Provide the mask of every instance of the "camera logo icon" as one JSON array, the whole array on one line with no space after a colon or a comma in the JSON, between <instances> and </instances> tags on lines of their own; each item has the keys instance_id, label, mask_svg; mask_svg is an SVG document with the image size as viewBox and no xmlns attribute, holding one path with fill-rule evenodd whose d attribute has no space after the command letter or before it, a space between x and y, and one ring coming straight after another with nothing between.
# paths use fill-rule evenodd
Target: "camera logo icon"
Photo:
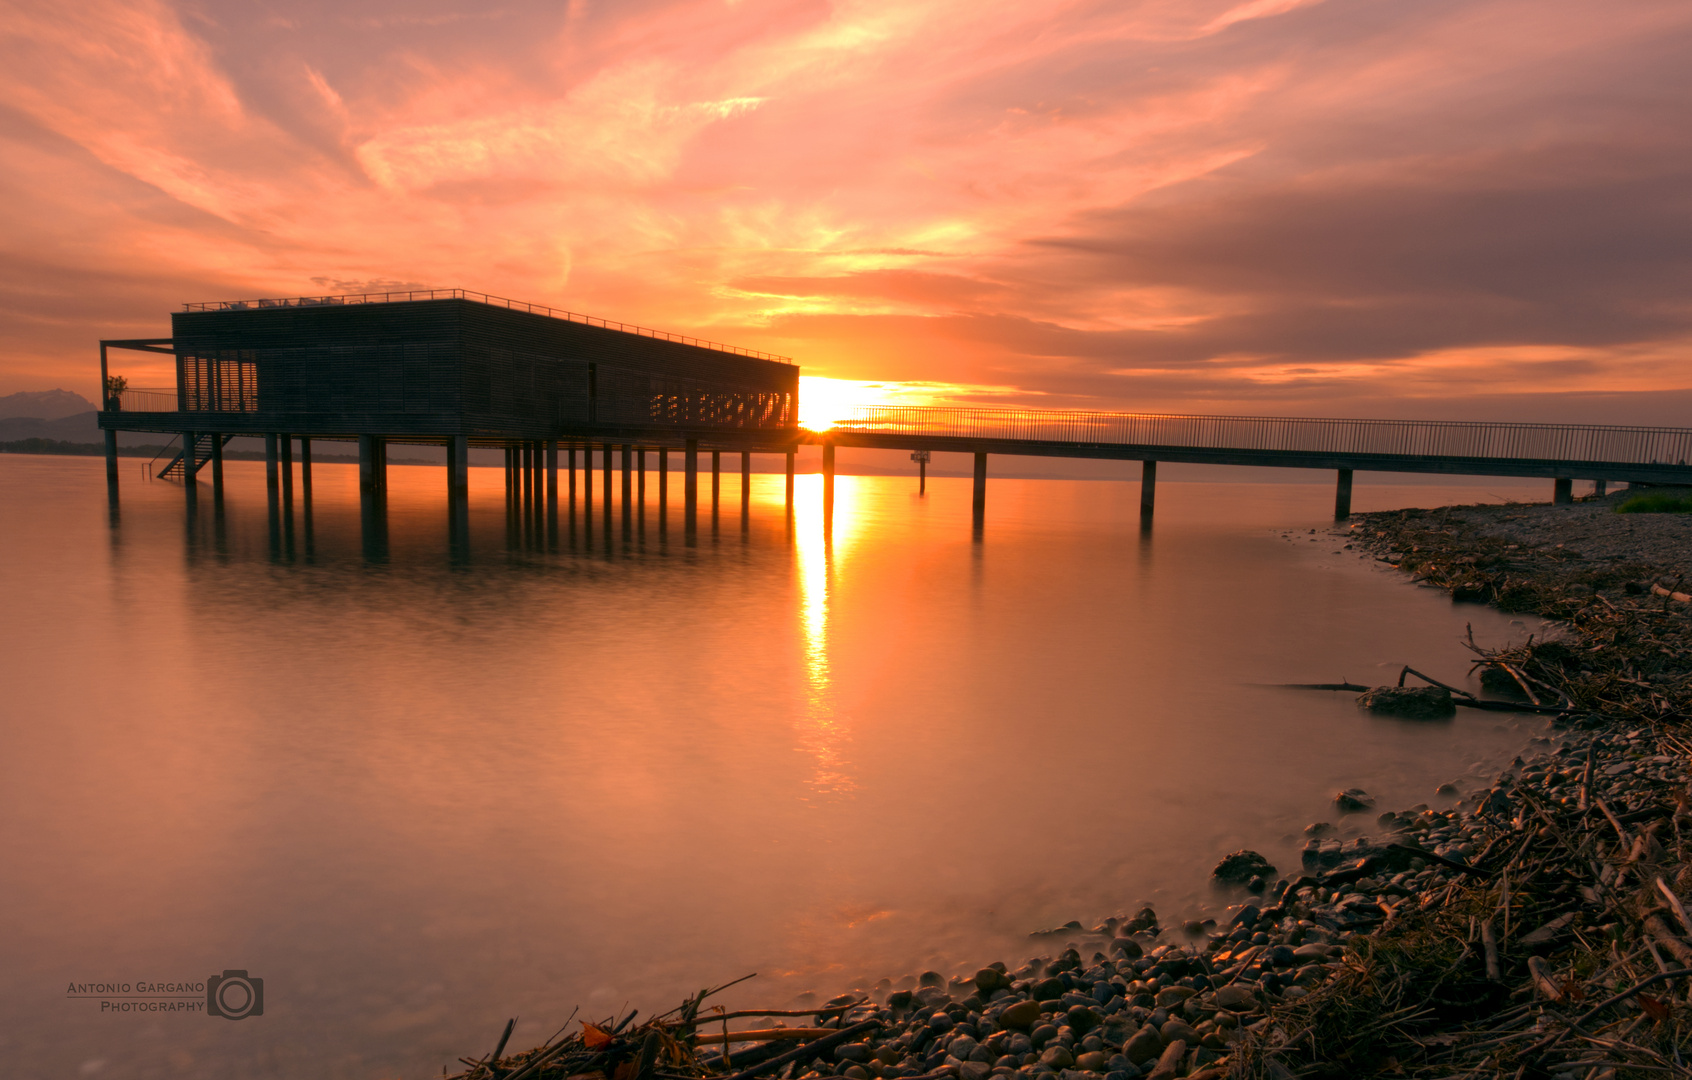
<instances>
[{"instance_id":1,"label":"camera logo icon","mask_svg":"<svg viewBox=\"0 0 1692 1080\"><path fill-rule=\"evenodd\" d=\"M207 979L207 1014L235 1020L262 1015L264 1011L264 979L250 976L247 971L226 969L221 976L212 976Z\"/></svg>"}]
</instances>

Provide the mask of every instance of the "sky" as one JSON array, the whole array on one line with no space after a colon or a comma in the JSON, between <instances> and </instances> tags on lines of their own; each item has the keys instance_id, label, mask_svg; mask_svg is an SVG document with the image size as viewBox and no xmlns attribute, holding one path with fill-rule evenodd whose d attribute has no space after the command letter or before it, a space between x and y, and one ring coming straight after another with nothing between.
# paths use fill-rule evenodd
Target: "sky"
<instances>
[{"instance_id":1,"label":"sky","mask_svg":"<svg viewBox=\"0 0 1692 1080\"><path fill-rule=\"evenodd\" d=\"M868 397L1181 412L1692 423L1692 4L1643 0L1601 5L1567 0L1118 0L1114 2L659 0L533 4L397 2L0 3L0 393L65 387L95 397L98 338L168 335L168 313L188 301L461 287L779 353ZM132 386L160 380L135 353Z\"/></svg>"}]
</instances>

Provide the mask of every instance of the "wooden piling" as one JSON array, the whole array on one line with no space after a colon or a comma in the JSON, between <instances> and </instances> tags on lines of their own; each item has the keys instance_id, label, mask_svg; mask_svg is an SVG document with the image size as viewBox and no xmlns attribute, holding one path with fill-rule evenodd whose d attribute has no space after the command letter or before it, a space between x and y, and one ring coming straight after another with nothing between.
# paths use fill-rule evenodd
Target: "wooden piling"
<instances>
[{"instance_id":1,"label":"wooden piling","mask_svg":"<svg viewBox=\"0 0 1692 1080\"><path fill-rule=\"evenodd\" d=\"M213 488L214 504L221 505L224 497L223 454L224 435L215 432L210 434L210 442ZM308 495L309 493L309 477L308 479Z\"/></svg>"},{"instance_id":2,"label":"wooden piling","mask_svg":"<svg viewBox=\"0 0 1692 1080\"><path fill-rule=\"evenodd\" d=\"M698 451L698 440L690 438L685 441L684 460L685 471L684 486L684 527L690 539L695 532L697 523Z\"/></svg>"},{"instance_id":3,"label":"wooden piling","mask_svg":"<svg viewBox=\"0 0 1692 1080\"><path fill-rule=\"evenodd\" d=\"M603 472L604 504L606 519L606 529L610 528L610 515L613 504L613 475L614 471L613 448L612 444L607 443L600 446L603 457Z\"/></svg>"},{"instance_id":4,"label":"wooden piling","mask_svg":"<svg viewBox=\"0 0 1692 1080\"><path fill-rule=\"evenodd\" d=\"M192 506L197 500L197 480L194 467L198 446L198 432L184 432L182 436L183 450L182 449L183 475L186 501Z\"/></svg>"},{"instance_id":5,"label":"wooden piling","mask_svg":"<svg viewBox=\"0 0 1692 1080\"><path fill-rule=\"evenodd\" d=\"M361 434L358 438L359 456L359 483L361 494L373 494L378 491L378 473L379 469L377 440L375 436ZM267 436L267 454L270 450L269 440L275 438Z\"/></svg>"},{"instance_id":6,"label":"wooden piling","mask_svg":"<svg viewBox=\"0 0 1692 1080\"><path fill-rule=\"evenodd\" d=\"M309 507L312 497L312 459L311 438L300 438L300 468L302 501ZM222 435L217 435L213 449L214 483L221 487L220 473L222 456L221 449Z\"/></svg>"},{"instance_id":7,"label":"wooden piling","mask_svg":"<svg viewBox=\"0 0 1692 1080\"><path fill-rule=\"evenodd\" d=\"M667 480L668 458L669 449L661 446L658 450L658 505L657 510L659 530L661 535L667 531Z\"/></svg>"},{"instance_id":8,"label":"wooden piling","mask_svg":"<svg viewBox=\"0 0 1692 1080\"><path fill-rule=\"evenodd\" d=\"M291 512L293 504L294 477L293 472L293 435L281 433L278 437L279 453L279 462L281 477L281 493L283 506Z\"/></svg>"},{"instance_id":9,"label":"wooden piling","mask_svg":"<svg viewBox=\"0 0 1692 1080\"><path fill-rule=\"evenodd\" d=\"M1154 460L1144 460L1142 464L1142 474L1140 496L1140 516L1143 521L1151 519L1154 515L1157 472L1158 463Z\"/></svg>"},{"instance_id":10,"label":"wooden piling","mask_svg":"<svg viewBox=\"0 0 1692 1080\"><path fill-rule=\"evenodd\" d=\"M109 493L115 496L118 490L119 480L118 457L118 434L116 430L109 429L104 432L106 467L106 476Z\"/></svg>"},{"instance_id":11,"label":"wooden piling","mask_svg":"<svg viewBox=\"0 0 1692 1080\"><path fill-rule=\"evenodd\" d=\"M468 491L468 438L463 435L449 436L447 443L448 471L447 481L449 497L455 499L467 499Z\"/></svg>"},{"instance_id":12,"label":"wooden piling","mask_svg":"<svg viewBox=\"0 0 1692 1080\"><path fill-rule=\"evenodd\" d=\"M1554 478L1553 505L1559 505L1572 504L1572 478Z\"/></svg>"}]
</instances>

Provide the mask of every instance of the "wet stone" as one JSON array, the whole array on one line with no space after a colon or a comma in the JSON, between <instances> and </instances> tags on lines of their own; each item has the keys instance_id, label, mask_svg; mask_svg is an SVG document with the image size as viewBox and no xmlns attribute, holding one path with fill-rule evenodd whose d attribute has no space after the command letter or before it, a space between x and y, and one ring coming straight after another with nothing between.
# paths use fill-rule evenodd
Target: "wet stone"
<instances>
[{"instance_id":1,"label":"wet stone","mask_svg":"<svg viewBox=\"0 0 1692 1080\"><path fill-rule=\"evenodd\" d=\"M1040 1008L1037 1000L1029 1000L1016 1003L1008 1007L999 1014L998 1021L1003 1027L1027 1029L1038 1020L1040 1015Z\"/></svg>"},{"instance_id":2,"label":"wet stone","mask_svg":"<svg viewBox=\"0 0 1692 1080\"><path fill-rule=\"evenodd\" d=\"M1224 884L1246 886L1255 878L1273 879L1277 869L1256 851L1241 850L1224 857L1213 870L1213 879Z\"/></svg>"},{"instance_id":3,"label":"wet stone","mask_svg":"<svg viewBox=\"0 0 1692 1080\"><path fill-rule=\"evenodd\" d=\"M1248 986L1234 984L1215 991L1214 1000L1218 1006L1233 1011L1242 1011L1253 1008L1256 1003L1255 992Z\"/></svg>"},{"instance_id":4,"label":"wet stone","mask_svg":"<svg viewBox=\"0 0 1692 1080\"><path fill-rule=\"evenodd\" d=\"M1060 1045L1049 1046L1041 1055L1040 1062L1054 1069L1068 1068L1074 1065L1074 1057L1068 1049Z\"/></svg>"},{"instance_id":5,"label":"wet stone","mask_svg":"<svg viewBox=\"0 0 1692 1080\"><path fill-rule=\"evenodd\" d=\"M1154 1059L1162 1052L1163 1044L1160 1035L1152 1026L1146 1024L1124 1045L1123 1053L1133 1064L1139 1065Z\"/></svg>"},{"instance_id":6,"label":"wet stone","mask_svg":"<svg viewBox=\"0 0 1692 1080\"><path fill-rule=\"evenodd\" d=\"M1361 789L1352 788L1339 792L1334 799L1334 806L1343 813L1355 813L1374 808L1375 804L1374 798Z\"/></svg>"},{"instance_id":7,"label":"wet stone","mask_svg":"<svg viewBox=\"0 0 1692 1080\"><path fill-rule=\"evenodd\" d=\"M1181 1019L1171 1019L1163 1025L1160 1033L1166 1044L1179 1039L1190 1046L1196 1044L1200 1038L1199 1033L1190 1025Z\"/></svg>"}]
</instances>

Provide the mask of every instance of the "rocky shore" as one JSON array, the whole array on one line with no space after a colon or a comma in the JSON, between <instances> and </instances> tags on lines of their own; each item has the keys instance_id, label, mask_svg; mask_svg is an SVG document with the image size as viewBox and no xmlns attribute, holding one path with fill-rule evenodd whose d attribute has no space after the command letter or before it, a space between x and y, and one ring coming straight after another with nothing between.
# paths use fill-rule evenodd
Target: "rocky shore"
<instances>
[{"instance_id":1,"label":"rocky shore","mask_svg":"<svg viewBox=\"0 0 1692 1080\"><path fill-rule=\"evenodd\" d=\"M1692 839L1685 718L1692 713L1692 604L1680 577L1692 570L1692 516L1613 514L1620 495L1577 506L1460 507L1362 516L1340 531L1352 543L1462 601L1483 601L1556 619L1557 633L1495 652L1473 650L1491 701L1433 685L1437 709L1499 707L1498 695L1547 717L1547 730L1486 789L1444 792L1457 801L1378 812L1364 791L1338 792L1334 814L1368 814L1372 834L1341 843L1324 822L1312 826L1300 867L1276 868L1251 851L1228 854L1213 871L1219 899L1212 917L1164 925L1152 910L1041 933L1047 947L1015 968L999 962L951 979L933 971L879 984L810 1008L711 1014L708 991L641 1025L631 1016L584 1025L524 1054L466 1058L463 1078L577 1077L583 1080L805 1077L1062 1080L1506 1076L1601 1080L1623 1075L1692 1074L1688 1060L1692 864L1682 838ZM1359 706L1406 714L1387 694Z\"/></svg>"}]
</instances>

